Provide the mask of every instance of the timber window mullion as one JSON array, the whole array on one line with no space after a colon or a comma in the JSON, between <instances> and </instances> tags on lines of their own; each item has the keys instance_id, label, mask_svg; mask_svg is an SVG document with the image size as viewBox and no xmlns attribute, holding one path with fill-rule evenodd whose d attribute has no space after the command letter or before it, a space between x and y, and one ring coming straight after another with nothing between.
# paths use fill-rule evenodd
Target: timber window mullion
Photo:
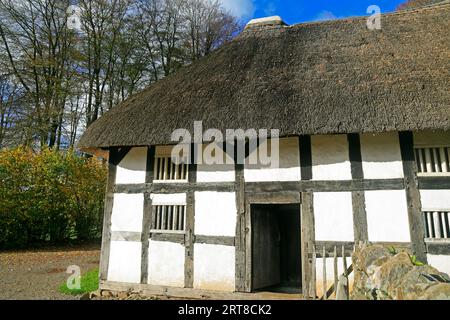
<instances>
[{"instance_id":1,"label":"timber window mullion","mask_svg":"<svg viewBox=\"0 0 450 320\"><path fill-rule=\"evenodd\" d=\"M450 163L449 152L450 148L445 146L434 146L430 147L415 147L415 155L416 163L419 175L440 175L444 174L446 175L450 173Z\"/></svg>"},{"instance_id":2,"label":"timber window mullion","mask_svg":"<svg viewBox=\"0 0 450 320\"><path fill-rule=\"evenodd\" d=\"M185 215L186 211L185 209L186 205L154 205L154 211L155 215L153 219L152 228L151 233L185 233Z\"/></svg>"},{"instance_id":3,"label":"timber window mullion","mask_svg":"<svg viewBox=\"0 0 450 320\"><path fill-rule=\"evenodd\" d=\"M171 181L177 182L175 181L187 182L188 176L187 164L183 163L175 163L170 156L159 155L155 155L155 166L154 164L155 172L155 177L154 181L158 182Z\"/></svg>"},{"instance_id":4,"label":"timber window mullion","mask_svg":"<svg viewBox=\"0 0 450 320\"><path fill-rule=\"evenodd\" d=\"M450 215L450 211L435 210L433 211L424 211L423 213L425 232L425 237L428 239L450 239L450 228L449 223Z\"/></svg>"}]
</instances>

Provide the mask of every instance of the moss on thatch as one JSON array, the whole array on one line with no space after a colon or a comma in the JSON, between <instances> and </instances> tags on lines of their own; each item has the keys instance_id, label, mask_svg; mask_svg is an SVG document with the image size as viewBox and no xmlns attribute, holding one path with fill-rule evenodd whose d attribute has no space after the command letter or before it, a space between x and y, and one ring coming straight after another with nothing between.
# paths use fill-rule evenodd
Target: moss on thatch
<instances>
[{"instance_id":1,"label":"moss on thatch","mask_svg":"<svg viewBox=\"0 0 450 320\"><path fill-rule=\"evenodd\" d=\"M432 129L450 129L450 6L449 3L426 8L383 15L381 30L370 31L366 25L366 18L355 18L316 23L247 29L233 41L214 53L147 88L103 116L86 131L78 146L83 149L116 146L134 146L170 144L172 130L179 128L192 129L194 121L203 120L205 128L228 129L269 128L280 129L282 136L337 133L374 132Z\"/></svg>"}]
</instances>

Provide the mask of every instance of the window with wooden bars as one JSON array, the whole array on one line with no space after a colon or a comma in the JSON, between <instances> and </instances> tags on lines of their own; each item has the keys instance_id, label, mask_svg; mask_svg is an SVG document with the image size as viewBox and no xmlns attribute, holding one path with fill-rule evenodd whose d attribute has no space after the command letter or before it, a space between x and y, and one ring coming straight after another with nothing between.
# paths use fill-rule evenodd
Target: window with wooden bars
<instances>
[{"instance_id":1,"label":"window with wooden bars","mask_svg":"<svg viewBox=\"0 0 450 320\"><path fill-rule=\"evenodd\" d=\"M155 170L154 168L156 182L161 181L185 182L188 181L188 164L175 164L172 160L170 156L162 156L156 155L155 158Z\"/></svg>"},{"instance_id":2,"label":"window with wooden bars","mask_svg":"<svg viewBox=\"0 0 450 320\"><path fill-rule=\"evenodd\" d=\"M424 220L426 239L446 239L450 240L450 210L448 211L427 211L423 212L423 216Z\"/></svg>"},{"instance_id":3,"label":"window with wooden bars","mask_svg":"<svg viewBox=\"0 0 450 320\"><path fill-rule=\"evenodd\" d=\"M185 228L186 205L157 205L153 207L153 215L152 228L151 232L156 233L184 233Z\"/></svg>"},{"instance_id":4,"label":"window with wooden bars","mask_svg":"<svg viewBox=\"0 0 450 320\"><path fill-rule=\"evenodd\" d=\"M450 147L415 147L415 152L418 174L423 176L450 175Z\"/></svg>"}]
</instances>

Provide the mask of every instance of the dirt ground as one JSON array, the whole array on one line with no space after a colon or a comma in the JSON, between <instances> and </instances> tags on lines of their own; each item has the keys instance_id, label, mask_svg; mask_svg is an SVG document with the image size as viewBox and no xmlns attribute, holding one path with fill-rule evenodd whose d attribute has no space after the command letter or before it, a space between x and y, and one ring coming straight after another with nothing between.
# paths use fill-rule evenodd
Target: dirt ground
<instances>
[{"instance_id":1,"label":"dirt ground","mask_svg":"<svg viewBox=\"0 0 450 320\"><path fill-rule=\"evenodd\" d=\"M54 248L32 249L34 250L0 252L0 300L64 300L79 299L79 297L73 296L69 296L59 293L58 288L71 275L66 273L68 266L75 265L80 266L82 274L94 268L98 267L100 254L100 243L72 246L65 246Z\"/></svg>"}]
</instances>

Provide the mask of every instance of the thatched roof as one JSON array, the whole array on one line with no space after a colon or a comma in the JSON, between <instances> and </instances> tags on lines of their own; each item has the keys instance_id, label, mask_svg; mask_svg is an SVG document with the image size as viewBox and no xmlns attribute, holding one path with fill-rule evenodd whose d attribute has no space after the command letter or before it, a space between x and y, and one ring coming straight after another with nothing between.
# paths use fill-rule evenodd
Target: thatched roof
<instances>
[{"instance_id":1,"label":"thatched roof","mask_svg":"<svg viewBox=\"0 0 450 320\"><path fill-rule=\"evenodd\" d=\"M204 128L231 129L267 128L280 129L282 136L337 133L374 132L433 129L450 130L450 3L410 11L404 11L382 16L382 30L368 30L365 17L289 26L282 25L248 28L234 40L209 56L152 85L107 113L92 125L81 138L79 147L85 150L113 146L135 146L171 144L171 133L178 128L193 130L194 121L203 120Z\"/></svg>"}]
</instances>

